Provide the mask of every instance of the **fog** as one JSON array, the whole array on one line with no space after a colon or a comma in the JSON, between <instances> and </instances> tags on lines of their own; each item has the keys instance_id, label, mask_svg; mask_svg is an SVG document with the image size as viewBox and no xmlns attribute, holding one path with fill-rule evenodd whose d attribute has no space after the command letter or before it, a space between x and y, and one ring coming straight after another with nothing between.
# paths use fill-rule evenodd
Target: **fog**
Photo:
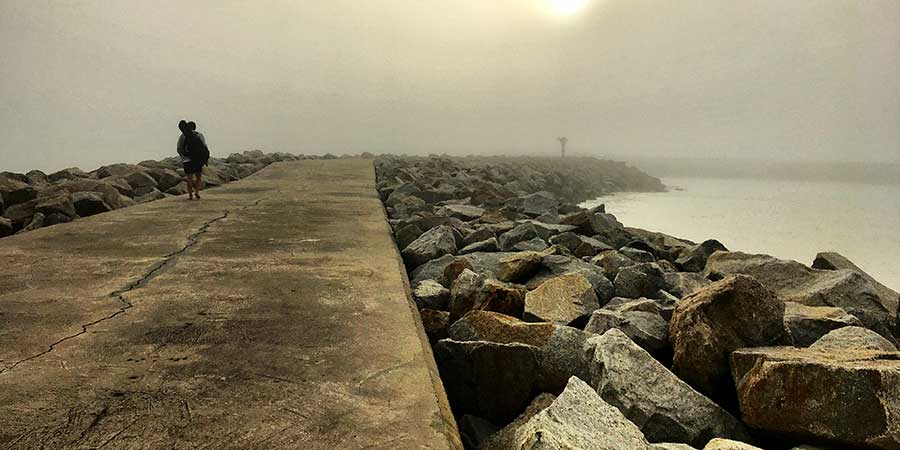
<instances>
[{"instance_id":1,"label":"fog","mask_svg":"<svg viewBox=\"0 0 900 450\"><path fill-rule=\"evenodd\" d=\"M178 119L196 120L216 156L249 149L306 153L408 152L557 154L556 136L568 136L570 152L622 158L693 158L879 162L900 160L900 3L895 0L772 0L746 1L590 0L583 10L568 17L551 13L547 0L483 0L173 1L133 2L0 0L0 170L57 169L73 165L89 169L111 162L157 159L174 154Z\"/></svg>"}]
</instances>

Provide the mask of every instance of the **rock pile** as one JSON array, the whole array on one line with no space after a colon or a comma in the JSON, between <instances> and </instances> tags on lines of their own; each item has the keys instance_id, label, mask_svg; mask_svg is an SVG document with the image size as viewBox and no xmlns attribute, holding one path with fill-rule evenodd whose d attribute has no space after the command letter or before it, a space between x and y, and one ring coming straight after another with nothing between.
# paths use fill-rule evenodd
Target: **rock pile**
<instances>
[{"instance_id":1,"label":"rock pile","mask_svg":"<svg viewBox=\"0 0 900 450\"><path fill-rule=\"evenodd\" d=\"M22 174L7 172L0 173L0 237L32 230L146 202L187 193L187 188L180 162L177 158L168 158L161 161L146 161L136 164L114 164L101 167L91 172L85 172L77 168L64 169L49 175L37 170ZM203 179L205 187L214 187L246 177L274 162L296 160L298 156L285 153L264 153L259 150L233 154L224 159L212 158L204 170Z\"/></svg>"},{"instance_id":2,"label":"rock pile","mask_svg":"<svg viewBox=\"0 0 900 450\"><path fill-rule=\"evenodd\" d=\"M603 208L583 209L574 203L617 190L660 190L659 181L626 166L597 160L382 157L376 160L377 186L409 274L412 291L466 446L473 449L692 449L817 448L900 448L900 394L900 355L896 348L898 294L877 282L844 257L823 252L811 267L766 256L731 252L715 239L699 243L623 225Z\"/></svg>"}]
</instances>

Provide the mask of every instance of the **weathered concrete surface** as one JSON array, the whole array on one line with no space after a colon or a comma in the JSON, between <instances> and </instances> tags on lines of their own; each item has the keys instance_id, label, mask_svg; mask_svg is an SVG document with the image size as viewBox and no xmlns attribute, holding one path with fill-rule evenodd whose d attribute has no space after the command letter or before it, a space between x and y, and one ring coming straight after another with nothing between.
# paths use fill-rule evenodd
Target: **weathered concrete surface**
<instances>
[{"instance_id":1,"label":"weathered concrete surface","mask_svg":"<svg viewBox=\"0 0 900 450\"><path fill-rule=\"evenodd\" d=\"M371 160L335 160L276 164L245 180L204 192L201 202L189 202L183 196L124 209L0 240L0 448L235 449L344 449L407 448L454 449L462 448L431 355L409 299L408 288L375 189Z\"/></svg>"}]
</instances>

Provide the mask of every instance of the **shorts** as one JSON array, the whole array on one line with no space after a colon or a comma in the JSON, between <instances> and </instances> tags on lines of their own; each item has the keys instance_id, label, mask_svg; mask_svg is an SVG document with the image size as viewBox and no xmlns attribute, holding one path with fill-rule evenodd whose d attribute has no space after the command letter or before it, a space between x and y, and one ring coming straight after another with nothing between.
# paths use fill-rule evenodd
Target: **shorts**
<instances>
[{"instance_id":1,"label":"shorts","mask_svg":"<svg viewBox=\"0 0 900 450\"><path fill-rule=\"evenodd\" d=\"M201 174L203 165L202 163L192 161L188 161L183 163L183 167L185 174Z\"/></svg>"}]
</instances>

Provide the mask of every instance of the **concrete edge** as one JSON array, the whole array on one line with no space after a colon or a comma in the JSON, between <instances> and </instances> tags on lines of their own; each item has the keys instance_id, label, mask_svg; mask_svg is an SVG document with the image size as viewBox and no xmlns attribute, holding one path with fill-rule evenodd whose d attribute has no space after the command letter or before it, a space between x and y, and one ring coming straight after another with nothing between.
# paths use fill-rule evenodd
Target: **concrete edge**
<instances>
[{"instance_id":1,"label":"concrete edge","mask_svg":"<svg viewBox=\"0 0 900 450\"><path fill-rule=\"evenodd\" d=\"M402 274L402 281L408 308L413 318L431 379L436 402L440 411L444 424L444 433L449 443L454 450L464 450L457 424L451 409L449 403L426 332L417 308L412 298L412 292L407 272L398 247L391 232L392 228L388 220L387 214L376 188L375 197L379 203L382 214L389 231L389 237L394 253L394 257ZM373 178L377 181L373 159L371 167Z\"/></svg>"}]
</instances>

